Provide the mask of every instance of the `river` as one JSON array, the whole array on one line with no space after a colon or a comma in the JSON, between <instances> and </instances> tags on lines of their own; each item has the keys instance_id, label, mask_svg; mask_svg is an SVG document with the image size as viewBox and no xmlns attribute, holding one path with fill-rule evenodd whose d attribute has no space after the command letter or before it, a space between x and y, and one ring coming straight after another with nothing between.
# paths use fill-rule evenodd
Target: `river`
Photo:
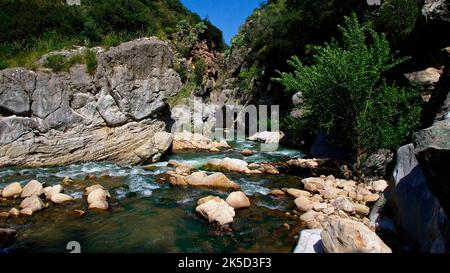
<instances>
[{"instance_id":1,"label":"river","mask_svg":"<svg viewBox=\"0 0 450 273\"><path fill-rule=\"evenodd\" d=\"M64 177L71 177L75 183L64 187L66 193L76 198L75 202L70 202L58 205L50 204L50 207L36 213L31 217L11 217L7 220L0 219L0 227L8 227L16 229L18 233L15 252L68 252L65 247L69 241L76 241L80 243L82 252L122 253L155 252L291 252L297 241L298 228L288 229L285 223L297 228L296 220L289 220L284 213L295 208L291 198L287 197L278 198L268 195L272 188L292 187L301 182L299 177L284 175L248 175L232 173L225 173L229 178L241 185L241 189L250 197L252 204L250 208L237 211L230 231L219 230L195 214L196 203L199 198L210 195L214 195L226 198L227 192L190 188L177 188L157 181L157 176L169 170L166 166L168 160L175 160L186 163L198 169L210 159L227 157L243 159L250 163L265 161L283 161L289 158L304 156L301 151L281 147L273 152L261 152L245 158L239 152L246 147L258 152L258 143L246 141L229 142L233 149L220 153L198 152L186 152L167 155L151 169L140 166L122 167L109 163L88 163L49 168L10 168L0 169L0 189L10 182L20 182L23 186L33 178L49 185L61 184ZM110 191L112 197L109 201L111 209L106 212L87 211L87 203L82 194L84 187L94 184L101 184ZM20 199L0 202L0 211L8 211L12 206L19 208ZM86 210L86 215L80 216L73 211L77 209ZM84 179L89 175L96 175L96 179Z\"/></svg>"}]
</instances>

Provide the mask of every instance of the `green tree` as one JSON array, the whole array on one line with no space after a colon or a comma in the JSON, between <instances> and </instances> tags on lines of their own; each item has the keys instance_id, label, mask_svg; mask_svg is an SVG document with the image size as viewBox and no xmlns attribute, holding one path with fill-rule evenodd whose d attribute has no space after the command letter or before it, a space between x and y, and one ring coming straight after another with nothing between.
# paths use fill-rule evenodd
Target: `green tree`
<instances>
[{"instance_id":1,"label":"green tree","mask_svg":"<svg viewBox=\"0 0 450 273\"><path fill-rule=\"evenodd\" d=\"M383 74L405 60L401 59L396 60L391 53L390 47L384 35L377 33L371 29L362 27L353 13L353 17L345 17L345 27L339 27L343 37L342 45L335 41L321 46L313 47L314 54L311 66L306 66L295 55L288 62L295 72L278 72L281 77L274 79L281 83L290 92L303 92L304 103L301 107L306 113L305 118L315 132L327 132L336 136L337 144L349 149L354 155L359 165L367 154L381 148L393 148L406 140L418 122L420 111L417 88L410 86L403 88L393 84L388 84Z\"/></svg>"}]
</instances>

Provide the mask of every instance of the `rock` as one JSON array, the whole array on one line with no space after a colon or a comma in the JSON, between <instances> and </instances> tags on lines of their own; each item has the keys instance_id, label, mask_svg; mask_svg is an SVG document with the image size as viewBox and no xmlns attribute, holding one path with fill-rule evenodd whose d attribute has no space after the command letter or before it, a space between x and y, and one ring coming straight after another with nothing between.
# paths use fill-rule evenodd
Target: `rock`
<instances>
[{"instance_id":1,"label":"rock","mask_svg":"<svg viewBox=\"0 0 450 273\"><path fill-rule=\"evenodd\" d=\"M174 135L173 145L172 149L176 152L176 151L193 149L194 150L204 150L217 151L223 149L227 149L231 147L224 140L216 141L209 138L201 134L197 133L192 133L188 131L183 131L181 132L176 132Z\"/></svg>"},{"instance_id":2,"label":"rock","mask_svg":"<svg viewBox=\"0 0 450 273\"><path fill-rule=\"evenodd\" d=\"M82 216L86 214L86 212L82 210L76 209L78 210L74 210L75 213L79 215L77 216Z\"/></svg>"},{"instance_id":3,"label":"rock","mask_svg":"<svg viewBox=\"0 0 450 273\"><path fill-rule=\"evenodd\" d=\"M306 191L301 190L292 188L287 188L289 189L285 189L285 192L292 196L296 198L298 198L302 196L307 197L311 197L312 195L312 194Z\"/></svg>"},{"instance_id":4,"label":"rock","mask_svg":"<svg viewBox=\"0 0 450 273\"><path fill-rule=\"evenodd\" d=\"M171 160L173 161L169 161L167 166L170 167L176 167L175 172L180 175L189 175L192 171L193 170L192 167L186 164L175 161Z\"/></svg>"},{"instance_id":5,"label":"rock","mask_svg":"<svg viewBox=\"0 0 450 273\"><path fill-rule=\"evenodd\" d=\"M361 169L363 175L367 178L384 178L387 174L387 167L389 163L391 163L394 158L394 154L390 150L386 149L380 149L375 153L370 155L365 161Z\"/></svg>"},{"instance_id":6,"label":"rock","mask_svg":"<svg viewBox=\"0 0 450 273\"><path fill-rule=\"evenodd\" d=\"M169 183L173 186L187 186L189 185L187 181L186 180L186 176L178 173L176 172L170 171L165 174L169 175Z\"/></svg>"},{"instance_id":7,"label":"rock","mask_svg":"<svg viewBox=\"0 0 450 273\"><path fill-rule=\"evenodd\" d=\"M228 205L225 201L219 198L220 199L212 199L197 206L195 211L198 213L209 221L209 223L216 222L220 225L224 225L232 223L235 215L234 209Z\"/></svg>"},{"instance_id":8,"label":"rock","mask_svg":"<svg viewBox=\"0 0 450 273\"><path fill-rule=\"evenodd\" d=\"M32 216L33 212L34 211L30 208L25 208L21 210L20 209L20 214L23 215L28 216Z\"/></svg>"},{"instance_id":9,"label":"rock","mask_svg":"<svg viewBox=\"0 0 450 273\"><path fill-rule=\"evenodd\" d=\"M300 221L304 223L309 229L318 229L322 228L322 223L321 223L324 219L324 214L320 212L316 212L316 211L311 210L305 213L300 216Z\"/></svg>"},{"instance_id":10,"label":"rock","mask_svg":"<svg viewBox=\"0 0 450 273\"><path fill-rule=\"evenodd\" d=\"M53 195L61 193L63 191L63 187L60 185L56 185L54 186L50 186L43 189L43 191L47 199L51 199L51 198Z\"/></svg>"},{"instance_id":11,"label":"rock","mask_svg":"<svg viewBox=\"0 0 450 273\"><path fill-rule=\"evenodd\" d=\"M321 193L321 194L324 199L328 199L329 200L337 198L341 193L342 191L336 188L332 187L327 187L319 192Z\"/></svg>"},{"instance_id":12,"label":"rock","mask_svg":"<svg viewBox=\"0 0 450 273\"><path fill-rule=\"evenodd\" d=\"M304 104L303 103L304 101L303 94L302 92L298 92L293 95L292 100L293 104L297 106L298 105Z\"/></svg>"},{"instance_id":13,"label":"rock","mask_svg":"<svg viewBox=\"0 0 450 273\"><path fill-rule=\"evenodd\" d=\"M209 160L207 165L208 167L217 168L232 172L247 173L251 173L251 171L248 167L248 163L242 160L238 159L234 159L226 157L227 158L221 159L215 159Z\"/></svg>"},{"instance_id":14,"label":"rock","mask_svg":"<svg viewBox=\"0 0 450 273\"><path fill-rule=\"evenodd\" d=\"M15 182L8 185L3 189L2 193L2 197L5 198L9 198L13 197L22 193L22 189L21 185L17 182Z\"/></svg>"},{"instance_id":15,"label":"rock","mask_svg":"<svg viewBox=\"0 0 450 273\"><path fill-rule=\"evenodd\" d=\"M104 189L104 187L98 184L90 186L85 189L84 195L88 195L87 196L93 191L99 189Z\"/></svg>"},{"instance_id":16,"label":"rock","mask_svg":"<svg viewBox=\"0 0 450 273\"><path fill-rule=\"evenodd\" d=\"M432 193L429 188L427 180L415 156L415 150L413 144L409 144L400 148L397 152L396 166L393 172L392 180L390 184L392 193L389 198L391 203L395 209L395 214L394 221L398 230L401 230L401 235L406 242L410 242L410 245L421 252L446 252L446 247L439 247L444 242L448 242L448 232L444 227L450 224L448 219L441 207L439 201Z\"/></svg>"},{"instance_id":17,"label":"rock","mask_svg":"<svg viewBox=\"0 0 450 273\"><path fill-rule=\"evenodd\" d=\"M447 96L446 105L444 105L442 113L449 117L442 120L435 121L431 127L421 130L413 135L413 140L415 147L415 154L418 161L430 186L430 189L439 200L448 217L450 217L450 187L449 183L450 179L449 169L450 165L450 111L450 92Z\"/></svg>"},{"instance_id":18,"label":"rock","mask_svg":"<svg viewBox=\"0 0 450 273\"><path fill-rule=\"evenodd\" d=\"M299 158L301 159L292 159L287 162L288 165L292 167L293 166L303 168L307 168L314 169L318 167L319 167L319 161L316 159L305 159Z\"/></svg>"},{"instance_id":19,"label":"rock","mask_svg":"<svg viewBox=\"0 0 450 273\"><path fill-rule=\"evenodd\" d=\"M424 70L404 74L407 79L411 81L413 81L422 85L429 85L437 83L441 77L442 71L432 67L431 67Z\"/></svg>"},{"instance_id":20,"label":"rock","mask_svg":"<svg viewBox=\"0 0 450 273\"><path fill-rule=\"evenodd\" d=\"M377 201L379 198L380 200L380 195L378 194L367 194L369 195L364 195L363 200L366 203L373 203Z\"/></svg>"},{"instance_id":21,"label":"rock","mask_svg":"<svg viewBox=\"0 0 450 273\"><path fill-rule=\"evenodd\" d=\"M440 20L448 22L450 22L450 15L449 11L450 9L449 4L447 1L439 0L426 0L424 4L422 9L422 13L427 19L436 20Z\"/></svg>"},{"instance_id":22,"label":"rock","mask_svg":"<svg viewBox=\"0 0 450 273\"><path fill-rule=\"evenodd\" d=\"M353 204L354 208L355 208L355 212L359 215L364 216L362 217L367 216L370 214L370 208L364 205L360 204Z\"/></svg>"},{"instance_id":23,"label":"rock","mask_svg":"<svg viewBox=\"0 0 450 273\"><path fill-rule=\"evenodd\" d=\"M372 181L371 185L374 191L379 192L384 192L388 185L387 181L383 180L378 180L373 182Z\"/></svg>"},{"instance_id":24,"label":"rock","mask_svg":"<svg viewBox=\"0 0 450 273\"><path fill-rule=\"evenodd\" d=\"M9 211L9 213L10 215L15 217L19 216L20 213L18 209L14 208L11 208Z\"/></svg>"},{"instance_id":25,"label":"rock","mask_svg":"<svg viewBox=\"0 0 450 273\"><path fill-rule=\"evenodd\" d=\"M270 195L278 197L284 196L285 194L285 192L279 189L274 189L268 194Z\"/></svg>"},{"instance_id":26,"label":"rock","mask_svg":"<svg viewBox=\"0 0 450 273\"><path fill-rule=\"evenodd\" d=\"M206 197L201 198L197 201L197 205L200 205L208 202L212 200L216 201L220 201L222 199L216 196L208 196Z\"/></svg>"},{"instance_id":27,"label":"rock","mask_svg":"<svg viewBox=\"0 0 450 273\"><path fill-rule=\"evenodd\" d=\"M23 187L21 198L25 198L34 195L40 195L43 189L43 187L41 183L39 181L35 180L31 180L28 184Z\"/></svg>"},{"instance_id":28,"label":"rock","mask_svg":"<svg viewBox=\"0 0 450 273\"><path fill-rule=\"evenodd\" d=\"M261 163L259 167L259 171L261 171L263 173L274 175L278 175L280 173L277 168L270 164L265 163Z\"/></svg>"},{"instance_id":29,"label":"rock","mask_svg":"<svg viewBox=\"0 0 450 273\"><path fill-rule=\"evenodd\" d=\"M355 208L352 202L350 202L347 198L343 197L338 197L338 198L334 200L331 204L336 210L341 210L345 212L351 213L355 211Z\"/></svg>"},{"instance_id":30,"label":"rock","mask_svg":"<svg viewBox=\"0 0 450 273\"><path fill-rule=\"evenodd\" d=\"M307 212L313 209L313 202L309 199L307 197L301 196L294 200L294 202L298 210L302 212Z\"/></svg>"},{"instance_id":31,"label":"rock","mask_svg":"<svg viewBox=\"0 0 450 273\"><path fill-rule=\"evenodd\" d=\"M205 172L196 172L186 177L186 181L189 185L199 187L203 187L223 189L234 189L239 190L240 186L234 182L230 180L222 173L215 173L208 176Z\"/></svg>"},{"instance_id":32,"label":"rock","mask_svg":"<svg viewBox=\"0 0 450 273\"><path fill-rule=\"evenodd\" d=\"M278 144L281 139L285 135L281 132L277 132L266 131L262 132L259 132L253 135L248 138L251 141L255 141L267 144Z\"/></svg>"},{"instance_id":33,"label":"rock","mask_svg":"<svg viewBox=\"0 0 450 273\"><path fill-rule=\"evenodd\" d=\"M328 253L392 253L391 249L372 231L365 225L359 222L347 219L333 219L324 229L321 233L322 240L324 248Z\"/></svg>"},{"instance_id":34,"label":"rock","mask_svg":"<svg viewBox=\"0 0 450 273\"><path fill-rule=\"evenodd\" d=\"M241 151L241 154L244 156L249 156L253 155L253 151L252 151L248 149L245 149Z\"/></svg>"},{"instance_id":35,"label":"rock","mask_svg":"<svg viewBox=\"0 0 450 273\"><path fill-rule=\"evenodd\" d=\"M309 177L311 178L306 178L302 180L302 182L304 186L305 189L311 192L315 192L323 189L325 181L321 178L315 177Z\"/></svg>"},{"instance_id":36,"label":"rock","mask_svg":"<svg viewBox=\"0 0 450 273\"><path fill-rule=\"evenodd\" d=\"M251 206L250 201L248 197L241 191L236 191L238 192L233 192L227 197L226 201L228 205L235 209L247 208Z\"/></svg>"},{"instance_id":37,"label":"rock","mask_svg":"<svg viewBox=\"0 0 450 273\"><path fill-rule=\"evenodd\" d=\"M74 181L69 177L64 177L63 182L61 182L65 185L69 185Z\"/></svg>"},{"instance_id":38,"label":"rock","mask_svg":"<svg viewBox=\"0 0 450 273\"><path fill-rule=\"evenodd\" d=\"M105 201L110 197L108 191L105 190L101 188L98 188L90 192L87 198L87 202L90 204L91 204L97 201Z\"/></svg>"},{"instance_id":39,"label":"rock","mask_svg":"<svg viewBox=\"0 0 450 273\"><path fill-rule=\"evenodd\" d=\"M305 229L307 230L302 230L300 234L300 238L294 250L294 253L324 253L324 251L321 236L322 229Z\"/></svg>"},{"instance_id":40,"label":"rock","mask_svg":"<svg viewBox=\"0 0 450 273\"><path fill-rule=\"evenodd\" d=\"M16 230L7 228L0 228L0 247L3 247L11 245L14 241L16 237L17 233Z\"/></svg>"},{"instance_id":41,"label":"rock","mask_svg":"<svg viewBox=\"0 0 450 273\"><path fill-rule=\"evenodd\" d=\"M46 207L45 205L39 197L35 195L34 195L24 199L20 204L20 208L24 209L28 208L32 210L32 212L35 212L41 210Z\"/></svg>"},{"instance_id":42,"label":"rock","mask_svg":"<svg viewBox=\"0 0 450 273\"><path fill-rule=\"evenodd\" d=\"M50 196L50 200L54 203L56 204L60 204L65 202L72 201L73 199L73 197L69 195L60 193L55 193Z\"/></svg>"},{"instance_id":43,"label":"rock","mask_svg":"<svg viewBox=\"0 0 450 273\"><path fill-rule=\"evenodd\" d=\"M97 50L97 68L94 77L87 72L85 65L77 64L71 67L69 72L35 72L21 68L15 68L0 70L0 108L5 109L0 118L0 167L19 165L27 167L38 167L97 161L109 161L124 165L133 165L156 161L170 147L172 135L166 132L167 122L166 116L168 108L164 100L178 93L181 86L181 79L173 69L175 55L168 44L155 38L143 38L118 45L107 50Z\"/></svg>"},{"instance_id":44,"label":"rock","mask_svg":"<svg viewBox=\"0 0 450 273\"><path fill-rule=\"evenodd\" d=\"M325 203L315 203L312 208L314 209L312 210L319 211L323 211L328 208L328 205Z\"/></svg>"},{"instance_id":45,"label":"rock","mask_svg":"<svg viewBox=\"0 0 450 273\"><path fill-rule=\"evenodd\" d=\"M104 200L97 200L89 204L89 209L100 210L108 210L109 206L108 202Z\"/></svg>"},{"instance_id":46,"label":"rock","mask_svg":"<svg viewBox=\"0 0 450 273\"><path fill-rule=\"evenodd\" d=\"M9 218L10 217L10 213L8 212L0 212L0 218Z\"/></svg>"}]
</instances>

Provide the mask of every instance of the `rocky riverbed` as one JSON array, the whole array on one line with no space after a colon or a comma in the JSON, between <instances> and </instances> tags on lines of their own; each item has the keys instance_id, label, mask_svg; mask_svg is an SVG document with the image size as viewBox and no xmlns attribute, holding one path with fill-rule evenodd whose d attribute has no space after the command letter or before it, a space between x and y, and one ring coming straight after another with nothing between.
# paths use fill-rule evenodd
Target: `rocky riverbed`
<instances>
[{"instance_id":1,"label":"rocky riverbed","mask_svg":"<svg viewBox=\"0 0 450 273\"><path fill-rule=\"evenodd\" d=\"M301 158L290 162L298 167L317 167L314 160L302 160L302 151L283 148L270 152L259 152L258 143L246 141L230 142L230 148L222 152L198 151L183 151L165 156L161 162L146 166L122 167L109 163L88 163L49 168L4 168L0 170L2 197L0 204L0 228L12 228L18 232L14 252L65 252L67 242L78 241L86 252L292 252L297 244L300 231L307 228L325 228L335 220L346 219L346 225L357 232L363 227L363 231L378 244L371 250L387 252L391 251L375 234L367 216L384 185L382 181L370 186L328 176L310 178L292 173L285 163L294 158ZM181 180L191 182L181 185L173 184L171 178L178 176ZM339 222L328 231L336 231L339 238ZM241 150L253 151L252 155L242 155ZM228 163L217 168L211 164ZM29 203L32 207L32 213L25 207ZM25 202L32 195L33 202ZM230 187L220 186L223 181ZM335 245L333 251L340 251ZM353 246L360 250L361 246Z\"/></svg>"}]
</instances>

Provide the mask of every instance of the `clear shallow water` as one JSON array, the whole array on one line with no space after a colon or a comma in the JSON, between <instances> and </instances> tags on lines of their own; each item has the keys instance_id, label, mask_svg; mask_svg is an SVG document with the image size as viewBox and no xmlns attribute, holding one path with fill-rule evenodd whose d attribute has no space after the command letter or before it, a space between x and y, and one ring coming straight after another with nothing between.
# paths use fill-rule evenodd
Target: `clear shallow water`
<instances>
[{"instance_id":1,"label":"clear shallow water","mask_svg":"<svg viewBox=\"0 0 450 273\"><path fill-rule=\"evenodd\" d=\"M65 192L75 197L77 201L60 205L52 205L48 208L35 214L30 218L11 218L6 221L0 219L0 227L11 227L17 229L18 235L16 250L20 252L67 252L66 245L69 241L79 241L83 252L291 252L296 242L295 236L298 231L285 229L282 224L291 222L284 216L284 211L293 209L293 201L289 198L275 198L267 195L272 187L295 187L300 181L299 177L286 176L226 174L231 179L241 185L241 189L251 198L252 204L251 208L237 211L230 232L221 231L206 222L195 214L196 201L200 198L209 195L216 195L225 198L228 193L219 191L189 188L176 188L157 182L157 176L169 170L166 166L168 160L178 160L199 168L212 158L230 157L243 159L239 152L246 147L257 151L259 144L245 141L231 143L234 149L222 153L190 152L168 155L155 165L154 171L140 166L130 167L122 167L109 163L90 163L70 165L63 167L30 169L14 168L0 169L0 188L11 182L27 183L30 179L36 179L49 185L60 184L66 175L74 180L73 185L65 186ZM83 188L93 184L101 184L109 190L112 196L110 201L111 209L106 212L95 212L89 211L81 217L74 213L75 209L87 210L87 204L82 195ZM259 153L244 159L248 162L281 161L289 158L304 156L300 151L280 147L277 151ZM20 200L0 202L0 211L8 211L12 206L18 208ZM95 175L97 179L85 180L87 175Z\"/></svg>"}]
</instances>

